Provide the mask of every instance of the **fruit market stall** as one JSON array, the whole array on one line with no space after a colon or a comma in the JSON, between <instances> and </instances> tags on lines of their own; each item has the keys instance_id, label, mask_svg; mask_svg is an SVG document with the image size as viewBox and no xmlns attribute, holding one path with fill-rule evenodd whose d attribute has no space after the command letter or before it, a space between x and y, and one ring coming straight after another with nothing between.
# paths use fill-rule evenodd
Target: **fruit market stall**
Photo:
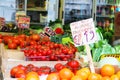
<instances>
[{"instance_id":1,"label":"fruit market stall","mask_svg":"<svg viewBox=\"0 0 120 80\"><path fill-rule=\"evenodd\" d=\"M74 44L70 30L69 31L64 29L63 25L58 21L59 22L52 23L51 22L50 27L46 27L41 30L31 30L36 32L32 32L28 35L22 34L4 35L0 34L0 38L1 42L0 46L0 50L2 61L2 65L1 67L4 79L7 80L16 80L22 76L22 78L25 78L27 74L28 73L32 71L38 71L34 74L38 73L40 78L45 78L40 80L45 80L50 77L49 76L55 77L59 80L64 78L65 79L69 79L73 80L77 78L81 78L85 80L88 79L88 80L92 80L92 75L97 76L95 80L98 78L100 79L102 77L103 79L105 75L110 76L106 78L112 78L117 77L118 80L120 79L120 78L118 79L120 69L119 54L120 53L119 48L120 50L119 45L115 46L111 46L108 42L109 41L105 40L99 28L96 29L97 35L99 37L99 41L96 42L89 45L90 47L93 63L93 64L95 68L95 73L92 73L90 68L89 67L89 59L88 59L85 46L79 46L75 47ZM72 76L64 77L63 76L62 78L63 74L67 76L64 72L64 71L68 71L68 73ZM14 68L18 70L20 70L15 75L14 71ZM111 69L109 70L104 69L104 65ZM103 72L107 72L110 71L110 74L105 73ZM39 32L38 33L35 31L39 31ZM106 65L106 64L110 64L111 65ZM114 57L118 57L117 59ZM88 75L86 71L88 71ZM42 75L45 74L44 76Z\"/></svg>"}]
</instances>

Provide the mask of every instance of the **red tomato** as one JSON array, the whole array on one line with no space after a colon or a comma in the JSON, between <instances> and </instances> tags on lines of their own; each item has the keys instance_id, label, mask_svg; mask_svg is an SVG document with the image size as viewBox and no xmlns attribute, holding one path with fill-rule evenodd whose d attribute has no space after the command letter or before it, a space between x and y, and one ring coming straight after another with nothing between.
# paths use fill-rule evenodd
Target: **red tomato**
<instances>
[{"instance_id":1,"label":"red tomato","mask_svg":"<svg viewBox=\"0 0 120 80\"><path fill-rule=\"evenodd\" d=\"M26 37L26 35L25 34L20 34L19 37L23 39L24 41Z\"/></svg>"},{"instance_id":2,"label":"red tomato","mask_svg":"<svg viewBox=\"0 0 120 80\"><path fill-rule=\"evenodd\" d=\"M18 67L13 67L10 71L11 76L14 77L15 77L15 75L18 71L19 73L20 68Z\"/></svg>"},{"instance_id":3,"label":"red tomato","mask_svg":"<svg viewBox=\"0 0 120 80\"><path fill-rule=\"evenodd\" d=\"M19 46L21 47L19 48L25 48L27 44L27 42L25 41L21 41Z\"/></svg>"},{"instance_id":4,"label":"red tomato","mask_svg":"<svg viewBox=\"0 0 120 80\"><path fill-rule=\"evenodd\" d=\"M4 42L3 41L0 37L0 43Z\"/></svg>"},{"instance_id":5,"label":"red tomato","mask_svg":"<svg viewBox=\"0 0 120 80\"><path fill-rule=\"evenodd\" d=\"M12 42L17 44L18 46L20 43L21 42L17 39L13 39Z\"/></svg>"},{"instance_id":6,"label":"red tomato","mask_svg":"<svg viewBox=\"0 0 120 80\"><path fill-rule=\"evenodd\" d=\"M15 76L15 78L25 78L26 74L24 73L16 73Z\"/></svg>"},{"instance_id":7,"label":"red tomato","mask_svg":"<svg viewBox=\"0 0 120 80\"><path fill-rule=\"evenodd\" d=\"M8 37L10 36L6 37L8 36L4 37L3 39L5 44L11 43L12 41L12 37Z\"/></svg>"},{"instance_id":8,"label":"red tomato","mask_svg":"<svg viewBox=\"0 0 120 80\"><path fill-rule=\"evenodd\" d=\"M78 61L76 60L70 60L72 61L67 62L67 64L70 68L77 69L81 66L80 65Z\"/></svg>"},{"instance_id":9,"label":"red tomato","mask_svg":"<svg viewBox=\"0 0 120 80\"><path fill-rule=\"evenodd\" d=\"M26 69L26 67L20 64L16 67L18 67L23 70L25 71Z\"/></svg>"},{"instance_id":10,"label":"red tomato","mask_svg":"<svg viewBox=\"0 0 120 80\"><path fill-rule=\"evenodd\" d=\"M16 43L8 43L8 48L11 49L16 49L17 47Z\"/></svg>"},{"instance_id":11,"label":"red tomato","mask_svg":"<svg viewBox=\"0 0 120 80\"><path fill-rule=\"evenodd\" d=\"M45 74L49 74L51 72L51 68L47 66L41 66L38 71L39 76L40 75Z\"/></svg>"},{"instance_id":12,"label":"red tomato","mask_svg":"<svg viewBox=\"0 0 120 80\"><path fill-rule=\"evenodd\" d=\"M40 69L38 67L34 67L30 70L36 72Z\"/></svg>"},{"instance_id":13,"label":"red tomato","mask_svg":"<svg viewBox=\"0 0 120 80\"><path fill-rule=\"evenodd\" d=\"M66 67L63 65L64 64L58 63L54 65L54 67L57 71L61 71L60 70Z\"/></svg>"},{"instance_id":14,"label":"red tomato","mask_svg":"<svg viewBox=\"0 0 120 80\"><path fill-rule=\"evenodd\" d=\"M39 41L40 40L40 36L37 34L33 34L30 36L31 40Z\"/></svg>"},{"instance_id":15,"label":"red tomato","mask_svg":"<svg viewBox=\"0 0 120 80\"><path fill-rule=\"evenodd\" d=\"M36 45L38 43L36 41L32 40L28 43L31 45Z\"/></svg>"},{"instance_id":16,"label":"red tomato","mask_svg":"<svg viewBox=\"0 0 120 80\"><path fill-rule=\"evenodd\" d=\"M55 29L55 33L58 34L63 34L64 33L63 29L58 27L58 28Z\"/></svg>"}]
</instances>

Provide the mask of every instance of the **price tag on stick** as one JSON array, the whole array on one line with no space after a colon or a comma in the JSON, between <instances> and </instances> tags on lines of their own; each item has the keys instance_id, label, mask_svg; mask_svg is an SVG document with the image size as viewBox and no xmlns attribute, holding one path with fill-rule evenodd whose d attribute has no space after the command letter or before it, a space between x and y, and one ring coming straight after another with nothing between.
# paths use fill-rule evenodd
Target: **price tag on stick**
<instances>
[{"instance_id":1,"label":"price tag on stick","mask_svg":"<svg viewBox=\"0 0 120 80\"><path fill-rule=\"evenodd\" d=\"M5 26L5 18L1 17L0 18L0 26Z\"/></svg>"},{"instance_id":2,"label":"price tag on stick","mask_svg":"<svg viewBox=\"0 0 120 80\"><path fill-rule=\"evenodd\" d=\"M93 63L91 54L89 45L85 45L87 53L88 61L88 62L91 72L95 73L94 63L93 65Z\"/></svg>"},{"instance_id":3,"label":"price tag on stick","mask_svg":"<svg viewBox=\"0 0 120 80\"><path fill-rule=\"evenodd\" d=\"M70 26L71 30L74 43L75 46L78 46L85 45L86 49L89 62L89 67L90 65L91 72L95 72L95 71L93 63L91 54L89 45L88 44L96 42L98 40L97 37L94 25L93 19L91 18L89 19L83 20L71 23Z\"/></svg>"}]
</instances>

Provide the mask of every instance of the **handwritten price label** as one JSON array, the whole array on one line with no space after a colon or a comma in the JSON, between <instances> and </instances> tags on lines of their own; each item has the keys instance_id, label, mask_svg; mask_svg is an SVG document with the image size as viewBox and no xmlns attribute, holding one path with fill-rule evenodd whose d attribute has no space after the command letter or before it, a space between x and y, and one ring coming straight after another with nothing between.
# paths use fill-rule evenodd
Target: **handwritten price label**
<instances>
[{"instance_id":1,"label":"handwritten price label","mask_svg":"<svg viewBox=\"0 0 120 80\"><path fill-rule=\"evenodd\" d=\"M26 28L29 28L30 24L30 17L26 16L19 16L18 19L18 27L20 28L24 28L22 29Z\"/></svg>"},{"instance_id":2,"label":"handwritten price label","mask_svg":"<svg viewBox=\"0 0 120 80\"><path fill-rule=\"evenodd\" d=\"M1 17L0 18L0 26L5 26L5 18Z\"/></svg>"},{"instance_id":3,"label":"handwritten price label","mask_svg":"<svg viewBox=\"0 0 120 80\"><path fill-rule=\"evenodd\" d=\"M87 44L94 43L96 41L97 41L96 31L95 30L94 23L92 18L84 20L83 20L71 23L70 26L72 34L72 35L74 42L75 46L79 46Z\"/></svg>"}]
</instances>

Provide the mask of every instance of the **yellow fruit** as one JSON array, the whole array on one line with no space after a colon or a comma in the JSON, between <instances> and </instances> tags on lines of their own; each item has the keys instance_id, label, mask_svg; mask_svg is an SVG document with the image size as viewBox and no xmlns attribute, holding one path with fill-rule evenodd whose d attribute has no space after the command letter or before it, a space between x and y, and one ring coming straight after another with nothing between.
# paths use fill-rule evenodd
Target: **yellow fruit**
<instances>
[{"instance_id":1,"label":"yellow fruit","mask_svg":"<svg viewBox=\"0 0 120 80\"><path fill-rule=\"evenodd\" d=\"M71 80L83 80L80 76L76 75L72 77Z\"/></svg>"},{"instance_id":2,"label":"yellow fruit","mask_svg":"<svg viewBox=\"0 0 120 80\"><path fill-rule=\"evenodd\" d=\"M60 80L60 76L59 78L58 74L54 73L52 73L48 75L46 80Z\"/></svg>"},{"instance_id":3,"label":"yellow fruit","mask_svg":"<svg viewBox=\"0 0 120 80\"><path fill-rule=\"evenodd\" d=\"M116 74L111 76L111 80L119 80L119 78Z\"/></svg>"},{"instance_id":4,"label":"yellow fruit","mask_svg":"<svg viewBox=\"0 0 120 80\"><path fill-rule=\"evenodd\" d=\"M25 80L40 80L39 75L38 76L37 72L30 72L26 75Z\"/></svg>"},{"instance_id":5,"label":"yellow fruit","mask_svg":"<svg viewBox=\"0 0 120 80\"><path fill-rule=\"evenodd\" d=\"M88 76L88 80L100 80L100 78L98 74L96 73L90 73L89 78Z\"/></svg>"}]
</instances>

